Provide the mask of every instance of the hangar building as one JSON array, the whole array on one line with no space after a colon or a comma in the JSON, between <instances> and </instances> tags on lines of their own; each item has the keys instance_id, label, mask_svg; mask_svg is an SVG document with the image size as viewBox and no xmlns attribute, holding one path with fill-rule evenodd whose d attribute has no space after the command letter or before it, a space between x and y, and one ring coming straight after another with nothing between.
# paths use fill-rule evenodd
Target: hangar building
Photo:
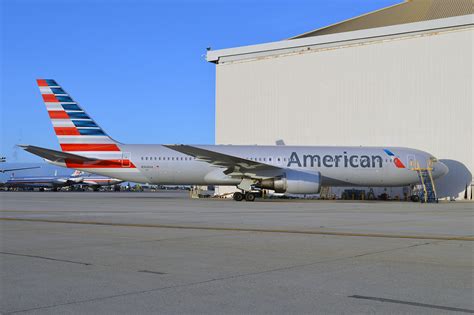
<instances>
[{"instance_id":1,"label":"hangar building","mask_svg":"<svg viewBox=\"0 0 474 315\"><path fill-rule=\"evenodd\" d=\"M450 171L448 182L438 184L447 196L463 195L467 184L472 185L472 176L474 172L473 95L474 0L411 0L281 41L207 52L207 60L216 64L216 144L252 144L271 145L281 138L288 145L329 145L400 146L420 149L431 153L449 165Z\"/></svg>"}]
</instances>

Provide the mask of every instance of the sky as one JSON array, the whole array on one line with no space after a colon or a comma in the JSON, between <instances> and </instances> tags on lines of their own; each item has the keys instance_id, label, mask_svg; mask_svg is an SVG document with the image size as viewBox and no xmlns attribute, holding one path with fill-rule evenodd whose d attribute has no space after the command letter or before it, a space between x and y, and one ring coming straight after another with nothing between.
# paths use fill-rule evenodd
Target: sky
<instances>
[{"instance_id":1,"label":"sky","mask_svg":"<svg viewBox=\"0 0 474 315\"><path fill-rule=\"evenodd\" d=\"M9 162L36 162L42 160L18 148L15 144L30 144L55 149L59 147L35 80L39 78L54 79L76 100L110 136L123 143L170 143L213 144L215 121L215 65L205 61L206 48L219 49L250 45L281 40L400 2L400 0L275 0L181 1L137 0L0 0L0 133L0 156L5 156Z\"/></svg>"}]
</instances>

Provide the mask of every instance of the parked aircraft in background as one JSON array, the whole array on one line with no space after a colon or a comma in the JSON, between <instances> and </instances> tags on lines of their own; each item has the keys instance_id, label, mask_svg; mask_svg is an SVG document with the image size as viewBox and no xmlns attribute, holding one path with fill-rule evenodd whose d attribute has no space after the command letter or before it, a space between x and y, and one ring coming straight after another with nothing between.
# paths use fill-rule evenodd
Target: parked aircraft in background
<instances>
[{"instance_id":1,"label":"parked aircraft in background","mask_svg":"<svg viewBox=\"0 0 474 315\"><path fill-rule=\"evenodd\" d=\"M39 188L43 189L46 188L54 190L58 190L63 187L70 186L79 183L82 179L78 177L72 176L59 175L47 176L29 176L15 177L13 173L12 177L3 184L3 187L10 188Z\"/></svg>"},{"instance_id":2,"label":"parked aircraft in background","mask_svg":"<svg viewBox=\"0 0 474 315\"><path fill-rule=\"evenodd\" d=\"M52 176L31 176L17 177L13 176L3 184L3 187L10 188L48 188L54 190L59 190L60 188L78 185L85 185L97 190L102 186L114 185L119 184L124 181L118 179L92 174L86 174L82 171L76 171L71 175L58 175L56 174Z\"/></svg>"},{"instance_id":3,"label":"parked aircraft in background","mask_svg":"<svg viewBox=\"0 0 474 315\"><path fill-rule=\"evenodd\" d=\"M106 176L96 175L97 174L86 173L82 171L77 171L76 176L82 178L82 180L79 184L91 187L94 191L98 190L100 187L105 186L117 185L123 182L123 180Z\"/></svg>"},{"instance_id":4,"label":"parked aircraft in background","mask_svg":"<svg viewBox=\"0 0 474 315\"><path fill-rule=\"evenodd\" d=\"M370 187L405 186L420 183L418 173L412 169L413 165L432 168L432 176L437 179L448 172L448 168L429 153L414 149L394 147L292 146L192 145L122 144L109 137L99 125L53 80L37 80L44 101L62 150L58 151L30 145L20 145L27 151L42 157L53 164L140 183L182 185L226 185L237 186L242 192L234 193L234 199L253 201L256 196L251 192L253 188L271 189L277 192L296 194L317 194L322 186L359 186Z\"/></svg>"}]
</instances>

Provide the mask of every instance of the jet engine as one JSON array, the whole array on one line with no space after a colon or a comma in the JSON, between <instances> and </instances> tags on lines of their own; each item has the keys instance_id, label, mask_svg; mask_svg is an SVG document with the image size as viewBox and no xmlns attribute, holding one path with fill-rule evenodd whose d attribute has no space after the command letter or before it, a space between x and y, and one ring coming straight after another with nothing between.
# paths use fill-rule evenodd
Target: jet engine
<instances>
[{"instance_id":1,"label":"jet engine","mask_svg":"<svg viewBox=\"0 0 474 315\"><path fill-rule=\"evenodd\" d=\"M321 185L320 172L312 173L293 170L287 170L283 176L272 178L262 180L257 186L263 189L269 189L273 190L278 193L303 194L315 194L319 193Z\"/></svg>"}]
</instances>

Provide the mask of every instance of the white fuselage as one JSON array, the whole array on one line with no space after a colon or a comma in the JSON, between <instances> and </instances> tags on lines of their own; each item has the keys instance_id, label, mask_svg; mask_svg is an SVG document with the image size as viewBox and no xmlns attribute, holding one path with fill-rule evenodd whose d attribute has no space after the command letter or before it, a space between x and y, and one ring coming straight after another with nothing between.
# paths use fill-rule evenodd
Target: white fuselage
<instances>
[{"instance_id":1,"label":"white fuselage","mask_svg":"<svg viewBox=\"0 0 474 315\"><path fill-rule=\"evenodd\" d=\"M268 171L263 177L272 177L284 175L285 171L294 170L312 173L319 172L321 176L321 184L329 186L360 186L373 187L404 186L419 183L418 174L412 169L417 162L420 167L426 167L431 158L434 179L447 173L447 167L428 153L419 150L406 148L361 147L303 146L263 146L255 145L251 146L229 145L199 145L198 148L209 150L265 164L276 166L278 170ZM236 185L240 183L242 178L226 175L226 168L202 160L198 157L194 157L176 151L162 145L131 145L119 144L120 148L123 153L124 159L131 160L120 168L86 168L80 170L135 182L154 184L224 185Z\"/></svg>"}]
</instances>

